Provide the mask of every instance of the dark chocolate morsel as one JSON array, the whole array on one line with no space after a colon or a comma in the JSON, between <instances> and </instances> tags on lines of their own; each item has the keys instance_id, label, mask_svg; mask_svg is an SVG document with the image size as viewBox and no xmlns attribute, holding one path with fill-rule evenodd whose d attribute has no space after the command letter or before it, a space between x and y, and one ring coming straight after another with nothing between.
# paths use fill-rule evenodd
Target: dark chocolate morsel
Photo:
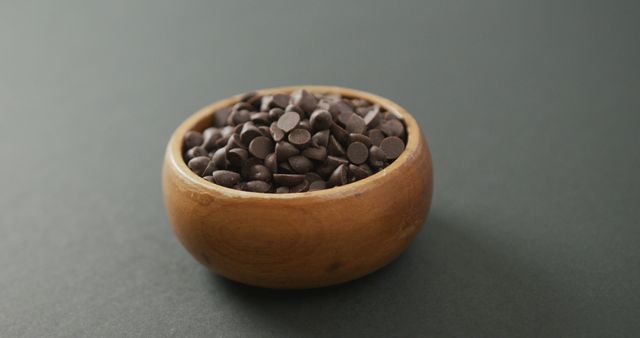
<instances>
[{"instance_id":1,"label":"dark chocolate morsel","mask_svg":"<svg viewBox=\"0 0 640 338\"><path fill-rule=\"evenodd\" d=\"M290 131L296 128L298 125L300 121L300 117L297 113L293 112L287 112L279 118L277 122L277 126L284 131L288 133Z\"/></svg>"},{"instance_id":2,"label":"dark chocolate morsel","mask_svg":"<svg viewBox=\"0 0 640 338\"><path fill-rule=\"evenodd\" d=\"M253 139L249 145L249 152L254 156L260 159L265 159L267 155L273 152L274 148L273 141L269 138L264 136L260 136Z\"/></svg>"},{"instance_id":3,"label":"dark chocolate morsel","mask_svg":"<svg viewBox=\"0 0 640 338\"><path fill-rule=\"evenodd\" d=\"M345 184L348 183L348 169L346 165L342 164L337 168L334 171L331 175L327 183L327 186L330 187L340 186Z\"/></svg>"},{"instance_id":4,"label":"dark chocolate morsel","mask_svg":"<svg viewBox=\"0 0 640 338\"><path fill-rule=\"evenodd\" d=\"M327 147L329 141L330 131L328 130L324 130L316 133L312 136L312 144L316 147Z\"/></svg>"},{"instance_id":5,"label":"dark chocolate morsel","mask_svg":"<svg viewBox=\"0 0 640 338\"><path fill-rule=\"evenodd\" d=\"M347 150L347 156L350 161L355 164L361 164L367 161L369 154L369 150L366 145L360 142L355 142L350 144Z\"/></svg>"},{"instance_id":6,"label":"dark chocolate morsel","mask_svg":"<svg viewBox=\"0 0 640 338\"><path fill-rule=\"evenodd\" d=\"M215 183L227 187L232 187L238 183L239 183L241 178L239 174L235 172L226 170L218 170L213 172L211 176L212 176Z\"/></svg>"},{"instance_id":7,"label":"dark chocolate morsel","mask_svg":"<svg viewBox=\"0 0 640 338\"><path fill-rule=\"evenodd\" d=\"M303 151L303 155L309 159L317 161L322 162L326 159L327 155L327 151L326 148L322 147L309 147Z\"/></svg>"},{"instance_id":8,"label":"dark chocolate morsel","mask_svg":"<svg viewBox=\"0 0 640 338\"><path fill-rule=\"evenodd\" d=\"M272 187L270 183L264 181L258 180L253 180L255 181L250 181L245 184L245 189L252 192L256 192L265 193L270 191Z\"/></svg>"},{"instance_id":9,"label":"dark chocolate morsel","mask_svg":"<svg viewBox=\"0 0 640 338\"><path fill-rule=\"evenodd\" d=\"M381 142L380 147L384 152L389 160L394 160L399 157L404 150L405 146L404 142L400 138L395 136L391 136L386 138Z\"/></svg>"},{"instance_id":10,"label":"dark chocolate morsel","mask_svg":"<svg viewBox=\"0 0 640 338\"><path fill-rule=\"evenodd\" d=\"M284 141L281 141L276 144L275 148L275 152L277 159L278 162L282 162L288 160L289 157L296 155L298 155L300 152L296 147L289 143Z\"/></svg>"},{"instance_id":11,"label":"dark chocolate morsel","mask_svg":"<svg viewBox=\"0 0 640 338\"><path fill-rule=\"evenodd\" d=\"M305 129L299 128L292 130L289 134L288 138L289 142L290 143L299 148L303 148L307 146L311 140L311 135L309 131Z\"/></svg>"},{"instance_id":12,"label":"dark chocolate morsel","mask_svg":"<svg viewBox=\"0 0 640 338\"><path fill-rule=\"evenodd\" d=\"M274 174L273 177L273 181L278 184L280 185L287 186L293 186L298 184L305 180L305 175L295 174Z\"/></svg>"},{"instance_id":13,"label":"dark chocolate morsel","mask_svg":"<svg viewBox=\"0 0 640 338\"><path fill-rule=\"evenodd\" d=\"M308 190L309 192L314 191L326 189L326 182L322 180L318 180L310 183Z\"/></svg>"},{"instance_id":14,"label":"dark chocolate morsel","mask_svg":"<svg viewBox=\"0 0 640 338\"><path fill-rule=\"evenodd\" d=\"M202 145L204 141L204 137L203 136L200 132L194 131L189 131L185 133L184 140L184 148L186 149L190 149L197 146L201 146Z\"/></svg>"},{"instance_id":15,"label":"dark chocolate morsel","mask_svg":"<svg viewBox=\"0 0 640 338\"><path fill-rule=\"evenodd\" d=\"M210 161L210 158L207 156L200 156L192 159L188 162L188 166L196 175L201 176L204 172L206 168Z\"/></svg>"}]
</instances>

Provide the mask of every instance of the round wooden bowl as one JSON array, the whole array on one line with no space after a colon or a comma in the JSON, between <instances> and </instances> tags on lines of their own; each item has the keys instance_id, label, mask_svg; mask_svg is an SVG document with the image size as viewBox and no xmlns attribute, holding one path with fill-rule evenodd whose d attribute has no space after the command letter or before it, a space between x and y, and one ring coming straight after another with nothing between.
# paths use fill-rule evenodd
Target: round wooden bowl
<instances>
[{"instance_id":1,"label":"round wooden bowl","mask_svg":"<svg viewBox=\"0 0 640 338\"><path fill-rule=\"evenodd\" d=\"M179 126L170 139L163 165L163 187L164 199L170 222L177 236L186 249L201 263L224 277L250 285L273 288L298 289L321 287L353 280L383 267L401 254L415 237L427 217L432 197L432 164L428 146L414 118L400 106L386 99L369 93L346 88L325 86L297 86L259 90L260 94L291 92L302 87L313 93L339 93L346 97L354 97L366 99L402 116L407 128L408 140L405 152L387 168L363 180L330 189L305 193L271 194L238 191L213 184L192 173L183 160L181 151L184 134L191 129L201 131L212 125L214 111L240 101L241 95L221 100L198 111Z\"/></svg>"}]
</instances>

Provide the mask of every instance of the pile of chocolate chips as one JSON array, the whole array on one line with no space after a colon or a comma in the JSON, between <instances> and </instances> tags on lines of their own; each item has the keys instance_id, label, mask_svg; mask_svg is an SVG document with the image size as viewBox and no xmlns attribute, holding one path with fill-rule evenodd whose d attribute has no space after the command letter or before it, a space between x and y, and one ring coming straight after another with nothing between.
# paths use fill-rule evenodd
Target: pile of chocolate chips
<instances>
[{"instance_id":1,"label":"pile of chocolate chips","mask_svg":"<svg viewBox=\"0 0 640 338\"><path fill-rule=\"evenodd\" d=\"M215 111L214 125L201 132L189 130L184 137L184 160L192 171L206 180L216 184L240 190L267 193L288 193L312 191L335 187L366 178L383 169L399 157L404 150L406 142L406 128L398 114L386 111L380 106L359 98L346 98L336 94L313 94L302 89L290 94L279 94L260 96L253 92L245 94L238 104Z\"/></svg>"}]
</instances>

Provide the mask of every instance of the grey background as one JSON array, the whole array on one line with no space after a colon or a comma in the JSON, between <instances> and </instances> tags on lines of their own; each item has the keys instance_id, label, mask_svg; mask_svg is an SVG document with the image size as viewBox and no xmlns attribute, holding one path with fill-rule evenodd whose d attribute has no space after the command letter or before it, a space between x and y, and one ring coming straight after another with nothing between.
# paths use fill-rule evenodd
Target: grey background
<instances>
[{"instance_id":1,"label":"grey background","mask_svg":"<svg viewBox=\"0 0 640 338\"><path fill-rule=\"evenodd\" d=\"M257 1L104 1L0 1L0 336L197 336L244 337L362 336L521 337L536 336L629 337L640 334L640 149L640 13L637 1L483 1L269 2ZM342 85L367 90L393 99L415 114L430 142L435 168L435 194L430 219L408 252L392 265L368 277L342 286L302 292L271 291L242 286L217 277L197 264L173 237L161 201L160 166L166 141L176 126L199 107L233 94L257 88L305 83Z\"/></svg>"}]
</instances>

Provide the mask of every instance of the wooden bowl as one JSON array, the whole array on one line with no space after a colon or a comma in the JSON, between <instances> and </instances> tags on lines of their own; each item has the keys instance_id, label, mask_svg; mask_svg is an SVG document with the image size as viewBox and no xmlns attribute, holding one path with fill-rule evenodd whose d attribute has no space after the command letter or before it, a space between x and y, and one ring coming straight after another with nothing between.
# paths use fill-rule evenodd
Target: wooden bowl
<instances>
[{"instance_id":1,"label":"wooden bowl","mask_svg":"<svg viewBox=\"0 0 640 338\"><path fill-rule=\"evenodd\" d=\"M177 236L186 249L201 263L224 277L250 285L273 288L298 289L321 287L353 280L383 267L401 254L415 237L427 217L432 197L432 165L428 146L414 118L400 106L386 99L369 93L346 88L325 86L297 86L259 90L260 94L291 92L301 87L315 93L339 93L347 97L363 98L400 114L404 119L407 128L408 140L405 152L390 166L366 179L331 189L303 193L269 194L238 191L213 184L192 173L183 160L181 151L184 134L191 129L201 131L212 124L214 111L240 101L241 95L221 100L198 111L179 126L169 141L163 165L163 193L169 219Z\"/></svg>"}]
</instances>

